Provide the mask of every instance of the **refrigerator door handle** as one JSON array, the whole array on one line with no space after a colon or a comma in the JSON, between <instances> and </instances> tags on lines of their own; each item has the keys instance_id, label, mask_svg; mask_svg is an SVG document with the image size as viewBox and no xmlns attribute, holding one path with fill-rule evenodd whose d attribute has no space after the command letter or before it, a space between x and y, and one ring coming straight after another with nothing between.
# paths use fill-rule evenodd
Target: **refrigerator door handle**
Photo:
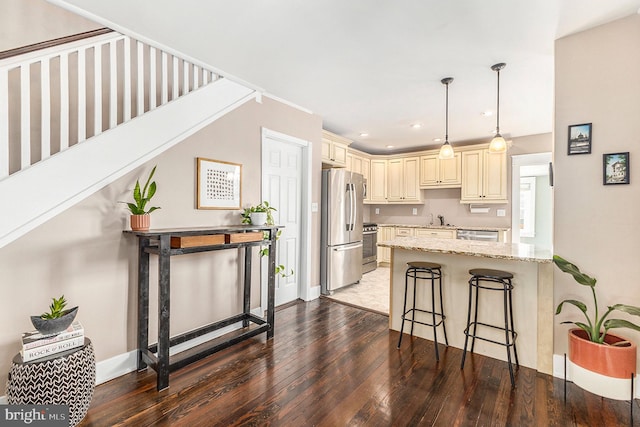
<instances>
[{"instance_id":1,"label":"refrigerator door handle","mask_svg":"<svg viewBox=\"0 0 640 427\"><path fill-rule=\"evenodd\" d=\"M333 248L333 251L340 252L346 251L358 248L363 246L362 242L358 242L356 243Z\"/></svg>"},{"instance_id":2,"label":"refrigerator door handle","mask_svg":"<svg viewBox=\"0 0 640 427\"><path fill-rule=\"evenodd\" d=\"M351 222L352 214L352 204L351 199L352 201L351 190L351 184L347 182L346 187L345 194L348 201L349 202L345 204L345 209L348 208L348 212L345 211L345 223L346 231L350 231Z\"/></svg>"},{"instance_id":3,"label":"refrigerator door handle","mask_svg":"<svg viewBox=\"0 0 640 427\"><path fill-rule=\"evenodd\" d=\"M356 218L357 213L358 215L357 208L357 202L355 184L352 183L352 191L353 211L352 209L353 215L352 220L351 231L353 231L355 226Z\"/></svg>"}]
</instances>

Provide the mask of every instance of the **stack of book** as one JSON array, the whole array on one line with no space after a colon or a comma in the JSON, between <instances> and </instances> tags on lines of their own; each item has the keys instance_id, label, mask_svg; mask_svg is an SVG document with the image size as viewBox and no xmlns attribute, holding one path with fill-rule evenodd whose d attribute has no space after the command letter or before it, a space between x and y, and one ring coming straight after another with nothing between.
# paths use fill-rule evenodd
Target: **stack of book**
<instances>
[{"instance_id":1,"label":"stack of book","mask_svg":"<svg viewBox=\"0 0 640 427\"><path fill-rule=\"evenodd\" d=\"M22 334L22 348L21 353L23 362L27 362L46 357L84 345L84 329L80 322L76 320L66 330L54 335L42 335L37 330L26 332Z\"/></svg>"}]
</instances>

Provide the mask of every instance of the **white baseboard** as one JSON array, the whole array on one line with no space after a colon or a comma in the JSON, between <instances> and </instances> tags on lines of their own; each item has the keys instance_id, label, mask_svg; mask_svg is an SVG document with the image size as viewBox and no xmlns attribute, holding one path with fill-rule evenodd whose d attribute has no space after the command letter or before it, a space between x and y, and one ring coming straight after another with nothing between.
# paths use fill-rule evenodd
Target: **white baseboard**
<instances>
[{"instance_id":1,"label":"white baseboard","mask_svg":"<svg viewBox=\"0 0 640 427\"><path fill-rule=\"evenodd\" d=\"M307 293L307 299L305 299L306 302L314 300L320 297L321 292L321 288L319 285L317 286L310 287Z\"/></svg>"}]
</instances>

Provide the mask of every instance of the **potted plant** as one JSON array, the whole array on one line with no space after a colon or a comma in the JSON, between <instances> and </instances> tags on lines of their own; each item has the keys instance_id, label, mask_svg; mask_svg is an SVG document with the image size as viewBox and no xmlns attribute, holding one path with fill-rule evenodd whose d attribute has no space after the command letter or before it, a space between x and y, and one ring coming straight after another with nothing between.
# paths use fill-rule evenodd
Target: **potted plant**
<instances>
[{"instance_id":1,"label":"potted plant","mask_svg":"<svg viewBox=\"0 0 640 427\"><path fill-rule=\"evenodd\" d=\"M260 204L246 208L241 213L243 224L264 225L274 225L275 223L272 213L278 209L270 205L268 201L262 201ZM282 277L286 277L293 274L293 268L288 274L284 265L276 265L274 272ZM269 255L269 247L263 247L260 251L261 257ZM276 234L276 240L281 236L281 230L278 230Z\"/></svg>"},{"instance_id":2,"label":"potted plant","mask_svg":"<svg viewBox=\"0 0 640 427\"><path fill-rule=\"evenodd\" d=\"M242 221L243 224L263 225L267 224L272 226L274 223L272 212L278 210L270 205L268 201L264 201L257 205L245 208L241 214L243 218Z\"/></svg>"},{"instance_id":3,"label":"potted plant","mask_svg":"<svg viewBox=\"0 0 640 427\"><path fill-rule=\"evenodd\" d=\"M63 294L59 299L53 298L49 308L51 310L38 316L31 316L31 321L34 327L43 335L49 335L56 334L63 331L69 327L75 318L78 310L77 306L70 309L65 309L67 303Z\"/></svg>"},{"instance_id":4,"label":"potted plant","mask_svg":"<svg viewBox=\"0 0 640 427\"><path fill-rule=\"evenodd\" d=\"M556 315L560 314L565 303L575 306L584 314L586 322L574 321L565 321L561 323L572 323L579 327L569 330L569 359L574 365L572 377L574 383L589 391L605 397L625 400L629 399L629 391L628 380L635 377L636 372L637 346L624 338L609 332L612 328L627 328L640 331L640 326L624 319L608 318L615 311L620 311L636 316L640 316L640 307L623 304L616 304L607 307L606 311L600 316L595 288L597 280L582 272L577 266L555 254L552 261L560 270L573 276L577 284L590 287L593 298L594 307L593 318L589 315L587 305L580 301L572 299L562 300L556 310Z\"/></svg>"},{"instance_id":5,"label":"potted plant","mask_svg":"<svg viewBox=\"0 0 640 427\"><path fill-rule=\"evenodd\" d=\"M148 231L150 226L150 213L161 208L159 207L152 207L147 209L146 206L156 192L156 183L151 181L157 166L154 166L142 190L141 191L139 180L137 180L134 188L133 195L134 203L128 202L120 202L127 204L128 208L131 213L130 220L131 229L134 231Z\"/></svg>"}]
</instances>

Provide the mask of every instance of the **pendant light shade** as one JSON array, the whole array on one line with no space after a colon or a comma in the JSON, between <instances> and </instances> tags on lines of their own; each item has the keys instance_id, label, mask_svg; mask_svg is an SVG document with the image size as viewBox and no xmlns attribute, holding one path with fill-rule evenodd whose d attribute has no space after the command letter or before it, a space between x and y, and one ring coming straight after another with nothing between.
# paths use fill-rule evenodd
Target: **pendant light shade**
<instances>
[{"instance_id":1,"label":"pendant light shade","mask_svg":"<svg viewBox=\"0 0 640 427\"><path fill-rule=\"evenodd\" d=\"M453 149L448 140L448 88L449 84L453 81L453 77L442 78L441 83L445 85L446 89L446 93L445 124L445 141L442 146L439 153L439 159L450 159L454 157L454 153Z\"/></svg>"},{"instance_id":2,"label":"pendant light shade","mask_svg":"<svg viewBox=\"0 0 640 427\"><path fill-rule=\"evenodd\" d=\"M497 118L496 131L495 135L491 142L490 141L489 151L494 153L498 153L506 151L507 145L505 140L500 133L499 123L500 111L499 112L500 104L499 98L500 96L500 71L507 65L504 63L499 63L492 66L491 69L497 73L497 107L496 114Z\"/></svg>"}]
</instances>

